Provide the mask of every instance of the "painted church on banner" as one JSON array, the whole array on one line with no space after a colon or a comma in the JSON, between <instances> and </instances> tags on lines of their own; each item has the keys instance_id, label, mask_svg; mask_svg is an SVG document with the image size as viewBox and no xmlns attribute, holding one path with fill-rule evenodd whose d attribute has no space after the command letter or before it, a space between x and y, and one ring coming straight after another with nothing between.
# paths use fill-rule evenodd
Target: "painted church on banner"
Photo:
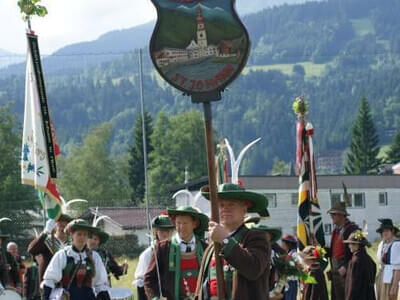
<instances>
[{"instance_id":1,"label":"painted church on banner","mask_svg":"<svg viewBox=\"0 0 400 300\"><path fill-rule=\"evenodd\" d=\"M203 58L216 57L235 57L236 53L231 53L232 47L235 41L222 40L218 46L208 44L206 27L202 13L202 9L199 4L197 7L197 15L196 19L197 23L196 40L194 38L185 49L171 48L163 48L162 50L155 53L156 62L159 67L164 67L173 64L188 63L195 62Z\"/></svg>"}]
</instances>

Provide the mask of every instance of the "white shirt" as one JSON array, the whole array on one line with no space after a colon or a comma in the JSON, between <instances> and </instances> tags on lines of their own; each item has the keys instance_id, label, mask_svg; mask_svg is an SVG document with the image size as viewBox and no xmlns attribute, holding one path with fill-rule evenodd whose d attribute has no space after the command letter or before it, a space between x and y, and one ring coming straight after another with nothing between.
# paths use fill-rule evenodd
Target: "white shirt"
<instances>
[{"instance_id":1,"label":"white shirt","mask_svg":"<svg viewBox=\"0 0 400 300\"><path fill-rule=\"evenodd\" d=\"M52 258L45 272L41 286L45 285L53 289L57 283L61 281L62 277L62 270L66 267L67 261L67 257L73 257L75 263L77 263L81 260L83 264L87 264L85 260L87 256L86 251L81 252L77 252L73 250L72 246L66 246L63 250L59 250ZM95 266L95 275L92 281L92 283L95 293L97 294L102 291L108 291L109 287L109 284L106 270L100 256L96 251L92 251L92 255Z\"/></svg>"},{"instance_id":2,"label":"white shirt","mask_svg":"<svg viewBox=\"0 0 400 300\"><path fill-rule=\"evenodd\" d=\"M138 287L143 287L144 285L144 275L146 274L151 258L153 248L154 247L150 246L147 248L140 254L135 272L135 279L132 283L132 284L137 286Z\"/></svg>"},{"instance_id":3,"label":"white shirt","mask_svg":"<svg viewBox=\"0 0 400 300\"><path fill-rule=\"evenodd\" d=\"M181 253L185 253L188 246L189 248L190 246L190 250L193 251L196 249L196 240L195 235L193 235L191 240L188 242L183 241L179 236L179 234L176 234L175 237L176 240L180 246Z\"/></svg>"},{"instance_id":4,"label":"white shirt","mask_svg":"<svg viewBox=\"0 0 400 300\"><path fill-rule=\"evenodd\" d=\"M383 269L384 267L383 274L383 282L386 283L390 284L392 280L393 275L393 271L398 270L400 270L400 241L394 241L391 243L385 243L381 241L378 247L377 253L377 257L378 261ZM391 244L392 244L391 248L390 257L390 265L384 264L382 261L382 255L387 252Z\"/></svg>"}]
</instances>

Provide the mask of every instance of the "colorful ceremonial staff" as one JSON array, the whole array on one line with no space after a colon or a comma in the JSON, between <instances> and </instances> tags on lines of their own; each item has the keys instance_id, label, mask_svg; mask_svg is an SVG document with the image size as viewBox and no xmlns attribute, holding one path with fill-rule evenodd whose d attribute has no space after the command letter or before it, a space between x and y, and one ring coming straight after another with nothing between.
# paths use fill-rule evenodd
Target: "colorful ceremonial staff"
<instances>
[{"instance_id":1,"label":"colorful ceremonial staff","mask_svg":"<svg viewBox=\"0 0 400 300\"><path fill-rule=\"evenodd\" d=\"M312 137L314 133L314 129L311 123L306 120L306 116L308 111L308 104L305 100L305 96L299 96L293 104L293 109L298 118L296 130L296 142L297 146L296 153L296 167L299 178L298 218L297 231L297 235L299 242L299 248L302 249L308 245L317 245L324 246L325 244L322 219L318 199L316 173Z\"/></svg>"},{"instance_id":2,"label":"colorful ceremonial staff","mask_svg":"<svg viewBox=\"0 0 400 300\"><path fill-rule=\"evenodd\" d=\"M49 218L56 219L61 215L63 203L55 184L55 180L57 177L56 158L60 153L47 102L47 98L38 42L38 38L31 28L31 17L36 15L42 17L46 15L47 11L45 7L38 4L39 0L20 0L18 2L23 18L27 23L28 27L27 34L27 42L26 76L24 121L21 162L21 175L22 183L34 186L39 192L39 197Z\"/></svg>"},{"instance_id":3,"label":"colorful ceremonial staff","mask_svg":"<svg viewBox=\"0 0 400 300\"><path fill-rule=\"evenodd\" d=\"M217 192L212 123L211 101L217 101L221 99L221 93L241 72L247 61L250 47L249 36L246 29L240 20L234 8L234 0L216 0L212 1L196 0L177 1L161 0L151 0L157 9L158 19L150 43L150 53L152 61L160 75L171 85L180 90L186 95L191 96L192 102L197 103L203 103L205 123L205 129L209 183L210 187L211 211L211 220L218 222ZM223 290L223 276L219 254L220 246L216 243L215 248L216 255L218 290L219 299L224 299Z\"/></svg>"}]
</instances>

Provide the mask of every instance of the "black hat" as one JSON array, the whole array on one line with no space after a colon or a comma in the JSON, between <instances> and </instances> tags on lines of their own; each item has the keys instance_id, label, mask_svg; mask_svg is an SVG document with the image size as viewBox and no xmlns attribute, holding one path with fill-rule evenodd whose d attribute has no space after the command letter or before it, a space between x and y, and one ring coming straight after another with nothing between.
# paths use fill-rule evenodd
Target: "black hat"
<instances>
[{"instance_id":1,"label":"black hat","mask_svg":"<svg viewBox=\"0 0 400 300\"><path fill-rule=\"evenodd\" d=\"M65 213L61 214L57 220L59 222L66 222L68 223L72 221L73 219L72 217L67 214L63 214Z\"/></svg>"},{"instance_id":2,"label":"black hat","mask_svg":"<svg viewBox=\"0 0 400 300\"><path fill-rule=\"evenodd\" d=\"M385 229L391 229L395 232L393 233L397 233L399 230L395 225L394 227L393 223L392 219L384 218L383 219L379 219L377 220L381 223L380 226L376 231L378 233L383 233L381 232Z\"/></svg>"},{"instance_id":3,"label":"black hat","mask_svg":"<svg viewBox=\"0 0 400 300\"><path fill-rule=\"evenodd\" d=\"M9 238L10 236L11 235L2 233L1 229L0 232L0 238L3 239Z\"/></svg>"}]
</instances>

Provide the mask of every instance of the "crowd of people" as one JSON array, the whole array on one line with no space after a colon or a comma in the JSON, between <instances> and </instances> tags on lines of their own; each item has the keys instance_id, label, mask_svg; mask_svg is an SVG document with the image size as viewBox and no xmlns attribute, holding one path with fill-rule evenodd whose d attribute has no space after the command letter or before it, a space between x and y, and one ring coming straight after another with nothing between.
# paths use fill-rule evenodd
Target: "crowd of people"
<instances>
[{"instance_id":1,"label":"crowd of people","mask_svg":"<svg viewBox=\"0 0 400 300\"><path fill-rule=\"evenodd\" d=\"M219 213L219 223L209 221L207 233L203 227L205 215L191 207L180 207L174 210L169 210L167 215L156 217L153 221L155 243L141 254L135 274L139 300L154 299L183 299L216 300L221 292L225 295L225 299L242 299L329 300L400 300L399 286L400 274L400 242L397 237L399 230L390 219L379 219L381 226L375 230L382 236L376 255L378 266L365 249L370 246L366 233L350 220L344 202L337 202L328 212L335 227L331 238L330 247L308 246L301 250L297 249L299 244L295 236L281 233L280 229L269 227L261 217L247 217L249 213L256 213L267 209L268 201L263 195L251 192L236 184L224 184L219 187L218 197ZM219 257L222 266L224 283L222 291L218 287L214 243L221 246ZM328 293L326 277L331 283L330 298ZM202 189L203 196L208 197L208 186ZM289 271L291 262L297 271ZM289 264L282 263L282 256ZM205 243L204 237L206 233L207 238Z\"/></svg>"},{"instance_id":2,"label":"crowd of people","mask_svg":"<svg viewBox=\"0 0 400 300\"><path fill-rule=\"evenodd\" d=\"M216 300L222 292L227 300L279 299L292 300L329 300L326 277L331 283L331 300L400 300L399 288L400 274L400 241L396 238L399 231L391 219L379 219L380 227L376 230L382 237L377 252L378 267L365 249L370 246L366 233L350 220L343 202L336 203L328 212L335 226L329 248L311 245L300 250L295 236L283 234L280 229L267 226L268 220L256 215L262 211L267 212L268 200L264 195L249 191L237 184L227 183L219 186L217 196L219 212L219 222L210 221L207 216L194 207L188 206L168 210L152 220L154 241L139 257L134 283L136 287L139 300L157 299L178 300ZM0 255L0 277L1 289L12 289L19 293L27 300L40 300L61 299L66 294L70 300L104 300L113 299L110 294L110 279L111 273L117 278L126 274L127 264L119 265L106 248L109 234L81 219L74 219L63 213L57 221L49 220L42 233L30 242L28 250L34 262L27 267L20 256L17 244L13 242L3 245ZM201 188L203 196L209 199L209 186ZM9 236L0 233L0 246ZM218 283L217 277L224 279L222 284ZM221 265L220 277L216 276Z\"/></svg>"},{"instance_id":3,"label":"crowd of people","mask_svg":"<svg viewBox=\"0 0 400 300\"><path fill-rule=\"evenodd\" d=\"M103 248L98 247L105 244L110 236L99 228L91 225L85 220L71 218L68 214L63 214L56 220L48 220L42 233L31 241L27 249L32 259L32 263L26 267L19 253L17 244L13 242L8 242L5 253L3 246L0 255L0 300L4 294L7 300L7 291L16 291L25 300L48 300L52 299L89 300L107 300L112 299L109 294L111 274L117 278L127 273L127 264L119 265L111 254ZM7 239L10 235L0 234L0 244Z\"/></svg>"}]
</instances>

